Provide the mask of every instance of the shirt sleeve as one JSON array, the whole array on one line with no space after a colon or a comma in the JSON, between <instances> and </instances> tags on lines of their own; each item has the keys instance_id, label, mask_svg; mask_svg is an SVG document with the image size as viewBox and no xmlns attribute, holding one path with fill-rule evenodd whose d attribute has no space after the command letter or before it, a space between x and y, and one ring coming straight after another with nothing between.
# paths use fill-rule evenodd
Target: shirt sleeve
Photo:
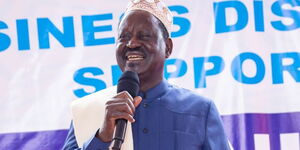
<instances>
[{"instance_id":1,"label":"shirt sleeve","mask_svg":"<svg viewBox=\"0 0 300 150\"><path fill-rule=\"evenodd\" d=\"M74 131L73 123L71 122L70 128L66 139L63 147L62 150L108 150L111 143L112 142L104 142L99 139L95 136L98 131L87 141L83 144L83 149L79 148L77 143Z\"/></svg>"},{"instance_id":2,"label":"shirt sleeve","mask_svg":"<svg viewBox=\"0 0 300 150\"><path fill-rule=\"evenodd\" d=\"M220 150L218 149L226 150L230 150L227 137L226 136L221 119L216 107L214 103L212 101L208 110L206 122L206 126L205 141L203 147L204 150Z\"/></svg>"}]
</instances>

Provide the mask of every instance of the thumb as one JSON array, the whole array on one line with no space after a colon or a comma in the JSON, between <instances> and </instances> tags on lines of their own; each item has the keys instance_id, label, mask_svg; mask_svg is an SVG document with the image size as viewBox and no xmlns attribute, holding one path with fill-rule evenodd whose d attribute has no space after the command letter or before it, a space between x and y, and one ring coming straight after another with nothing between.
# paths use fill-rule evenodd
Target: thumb
<instances>
[{"instance_id":1,"label":"thumb","mask_svg":"<svg viewBox=\"0 0 300 150\"><path fill-rule=\"evenodd\" d=\"M136 108L141 102L142 101L142 97L138 96L137 96L133 99L133 103Z\"/></svg>"}]
</instances>

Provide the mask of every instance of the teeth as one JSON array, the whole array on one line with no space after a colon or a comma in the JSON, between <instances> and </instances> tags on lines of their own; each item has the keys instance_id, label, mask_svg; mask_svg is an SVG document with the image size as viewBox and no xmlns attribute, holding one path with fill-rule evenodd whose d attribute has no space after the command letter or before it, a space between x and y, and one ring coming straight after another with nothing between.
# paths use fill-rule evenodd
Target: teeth
<instances>
[{"instance_id":1,"label":"teeth","mask_svg":"<svg viewBox=\"0 0 300 150\"><path fill-rule=\"evenodd\" d=\"M137 55L129 55L128 58L143 58L143 56Z\"/></svg>"},{"instance_id":2,"label":"teeth","mask_svg":"<svg viewBox=\"0 0 300 150\"><path fill-rule=\"evenodd\" d=\"M139 55L131 55L127 56L127 59L131 61L142 60L144 59L144 57Z\"/></svg>"},{"instance_id":3,"label":"teeth","mask_svg":"<svg viewBox=\"0 0 300 150\"><path fill-rule=\"evenodd\" d=\"M128 58L129 61L132 61L143 60L143 58Z\"/></svg>"}]
</instances>

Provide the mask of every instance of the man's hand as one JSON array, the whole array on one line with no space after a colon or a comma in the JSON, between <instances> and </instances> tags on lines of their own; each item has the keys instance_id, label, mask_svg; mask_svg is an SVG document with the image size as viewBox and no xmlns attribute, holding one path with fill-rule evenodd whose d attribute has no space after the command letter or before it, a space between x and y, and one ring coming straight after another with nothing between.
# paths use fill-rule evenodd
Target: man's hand
<instances>
[{"instance_id":1,"label":"man's hand","mask_svg":"<svg viewBox=\"0 0 300 150\"><path fill-rule=\"evenodd\" d=\"M96 136L96 137L100 139L104 142L108 142L112 141L115 125L117 119L125 119L129 121L129 122L133 122L135 121L133 117L134 115L135 109L140 103L142 99L139 95L133 99L127 91L124 91L119 93L113 98L106 103L106 108L105 119L103 124L101 130L99 130Z\"/></svg>"}]
</instances>

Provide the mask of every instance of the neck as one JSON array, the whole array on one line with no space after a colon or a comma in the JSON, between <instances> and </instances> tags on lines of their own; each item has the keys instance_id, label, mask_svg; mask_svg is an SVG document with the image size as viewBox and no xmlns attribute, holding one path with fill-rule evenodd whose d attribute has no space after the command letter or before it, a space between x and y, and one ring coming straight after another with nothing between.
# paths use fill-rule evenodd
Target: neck
<instances>
[{"instance_id":1,"label":"neck","mask_svg":"<svg viewBox=\"0 0 300 150\"><path fill-rule=\"evenodd\" d=\"M149 89L153 88L154 87L160 83L163 79L163 77L161 76L159 77L153 77L149 79L149 78L146 79L142 77L140 77L140 91L145 92Z\"/></svg>"}]
</instances>

